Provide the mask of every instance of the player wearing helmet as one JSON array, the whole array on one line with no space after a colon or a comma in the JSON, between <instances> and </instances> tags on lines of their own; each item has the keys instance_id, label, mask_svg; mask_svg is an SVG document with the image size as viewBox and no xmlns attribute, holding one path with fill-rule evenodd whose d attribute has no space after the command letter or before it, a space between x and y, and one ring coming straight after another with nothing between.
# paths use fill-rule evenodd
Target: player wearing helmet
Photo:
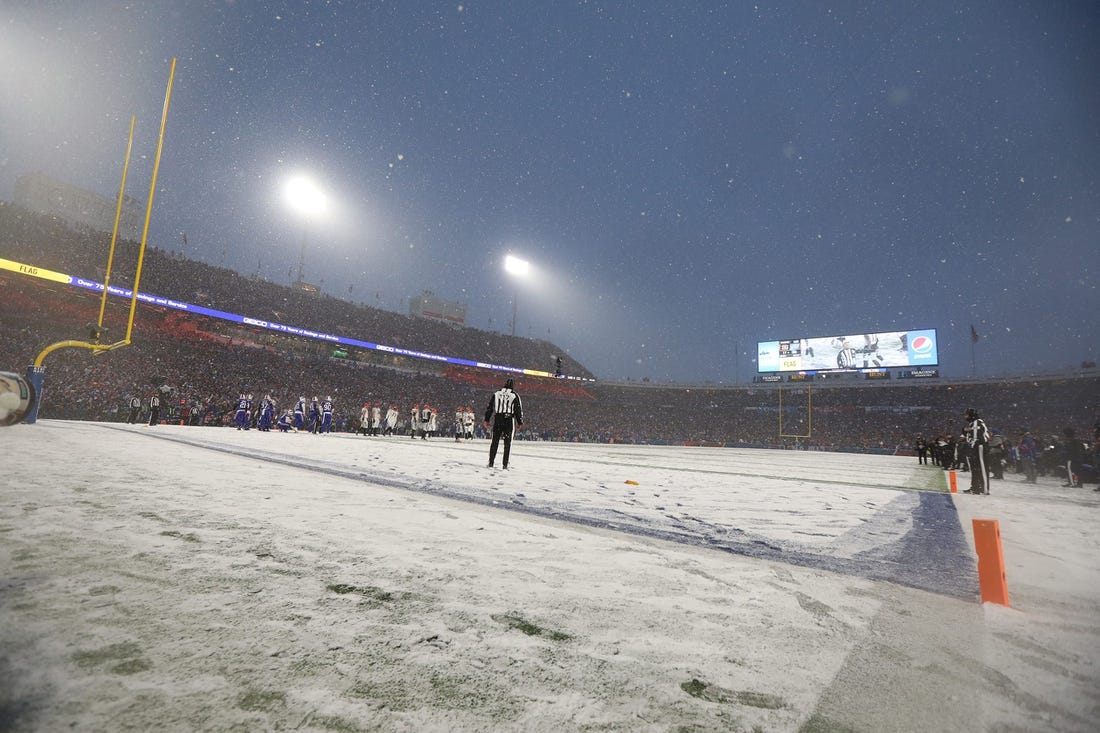
<instances>
[{"instance_id":1,"label":"player wearing helmet","mask_svg":"<svg viewBox=\"0 0 1100 733\"><path fill-rule=\"evenodd\" d=\"M375 403L371 406L370 415L370 434L376 436L381 436L382 414L381 403Z\"/></svg>"},{"instance_id":2,"label":"player wearing helmet","mask_svg":"<svg viewBox=\"0 0 1100 733\"><path fill-rule=\"evenodd\" d=\"M276 421L276 426L279 431L283 433L289 433L293 428L294 416L291 408L286 408Z\"/></svg>"},{"instance_id":3,"label":"player wearing helmet","mask_svg":"<svg viewBox=\"0 0 1100 733\"><path fill-rule=\"evenodd\" d=\"M321 423L321 416L322 416L320 403L317 396L313 396L309 408L309 430L312 434L316 434L320 431Z\"/></svg>"},{"instance_id":4,"label":"player wearing helmet","mask_svg":"<svg viewBox=\"0 0 1100 733\"><path fill-rule=\"evenodd\" d=\"M251 397L244 393L240 393L237 402L235 414L235 423L238 430L248 430L250 426L250 417L252 402Z\"/></svg>"},{"instance_id":5,"label":"player wearing helmet","mask_svg":"<svg viewBox=\"0 0 1100 733\"><path fill-rule=\"evenodd\" d=\"M307 411L307 404L304 396L300 396L295 406L293 413L293 423L292 427L295 432L302 430L305 426Z\"/></svg>"},{"instance_id":6,"label":"player wearing helmet","mask_svg":"<svg viewBox=\"0 0 1100 733\"><path fill-rule=\"evenodd\" d=\"M472 405L467 405L463 415L463 425L464 435L467 440L473 439L474 433L475 414Z\"/></svg>"},{"instance_id":7,"label":"player wearing helmet","mask_svg":"<svg viewBox=\"0 0 1100 733\"><path fill-rule=\"evenodd\" d=\"M265 432L269 432L275 421L275 412L276 402L270 394L265 394L260 403L259 417L257 425L258 430Z\"/></svg>"},{"instance_id":8,"label":"player wearing helmet","mask_svg":"<svg viewBox=\"0 0 1100 733\"><path fill-rule=\"evenodd\" d=\"M460 442L464 434L464 422L465 412L464 407L460 405L456 409L454 416L454 422L453 429L455 442Z\"/></svg>"},{"instance_id":9,"label":"player wearing helmet","mask_svg":"<svg viewBox=\"0 0 1100 733\"><path fill-rule=\"evenodd\" d=\"M422 412L423 424L422 426L424 433L421 438L428 436L433 437L437 437L438 426L437 423L437 410L425 402Z\"/></svg>"}]
</instances>

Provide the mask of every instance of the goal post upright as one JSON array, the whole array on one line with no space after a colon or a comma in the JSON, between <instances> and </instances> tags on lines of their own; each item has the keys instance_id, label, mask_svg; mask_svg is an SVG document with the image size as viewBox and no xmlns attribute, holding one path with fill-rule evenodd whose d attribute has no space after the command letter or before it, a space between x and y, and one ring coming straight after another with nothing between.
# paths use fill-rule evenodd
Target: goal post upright
<instances>
[{"instance_id":1,"label":"goal post upright","mask_svg":"<svg viewBox=\"0 0 1100 733\"><path fill-rule=\"evenodd\" d=\"M104 285L97 324L99 333L103 331L103 323L112 270L125 194L125 189L131 155L134 131L136 120L136 115L132 115L118 194L107 265L104 278Z\"/></svg>"},{"instance_id":2,"label":"goal post upright","mask_svg":"<svg viewBox=\"0 0 1100 733\"><path fill-rule=\"evenodd\" d=\"M133 285L131 303L126 332L125 343L130 343L131 334L144 259L153 204L163 145L163 141L170 101L177 59L173 57L171 61L169 77L162 112L162 117L159 130L157 147L146 205L146 210L135 276Z\"/></svg>"}]
</instances>

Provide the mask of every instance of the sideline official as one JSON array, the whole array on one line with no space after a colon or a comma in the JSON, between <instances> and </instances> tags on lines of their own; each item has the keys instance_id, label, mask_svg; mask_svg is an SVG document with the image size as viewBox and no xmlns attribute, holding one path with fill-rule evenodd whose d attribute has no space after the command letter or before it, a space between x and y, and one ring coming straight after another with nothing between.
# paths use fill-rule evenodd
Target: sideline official
<instances>
[{"instance_id":1,"label":"sideline official","mask_svg":"<svg viewBox=\"0 0 1100 733\"><path fill-rule=\"evenodd\" d=\"M139 421L141 409L141 398L137 396L132 396L129 403L130 410L129 415L126 421L127 424L135 424Z\"/></svg>"},{"instance_id":2,"label":"sideline official","mask_svg":"<svg viewBox=\"0 0 1100 733\"><path fill-rule=\"evenodd\" d=\"M976 409L968 408L965 413L966 426L964 432L969 450L969 459L971 478L971 488L963 493L989 495L988 455L990 434L988 428Z\"/></svg>"},{"instance_id":3,"label":"sideline official","mask_svg":"<svg viewBox=\"0 0 1100 733\"><path fill-rule=\"evenodd\" d=\"M514 379L508 378L502 388L494 393L485 412L484 424L487 429L491 426L491 440L488 467L493 468L499 444L503 438L502 468L509 469L510 446L515 430L523 424L521 402L519 397L514 391Z\"/></svg>"}]
</instances>

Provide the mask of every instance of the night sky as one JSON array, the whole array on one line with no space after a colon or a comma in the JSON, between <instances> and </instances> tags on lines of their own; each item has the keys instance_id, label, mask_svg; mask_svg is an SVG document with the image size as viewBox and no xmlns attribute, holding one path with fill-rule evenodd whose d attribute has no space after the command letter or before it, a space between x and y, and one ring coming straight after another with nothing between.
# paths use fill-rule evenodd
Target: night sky
<instances>
[{"instance_id":1,"label":"night sky","mask_svg":"<svg viewBox=\"0 0 1100 733\"><path fill-rule=\"evenodd\" d=\"M139 118L127 194L146 201L171 58L178 58L149 244L285 285L294 280L305 243L305 277L335 296L407 314L409 298L425 290L469 305L468 325L509 333L515 296L518 335L549 339L605 379L699 382L748 382L756 372L756 341L923 328L939 329L942 375L971 374L971 323L981 338L973 346L978 376L1063 370L1097 358L1100 335L1100 2L939 0L928 2L524 2L28 2L7 0L0 18L0 198L11 201L16 177L36 170L113 197L118 187L131 113ZM283 190L292 175L309 175L327 196L328 211L310 218L292 209ZM502 269L507 252L531 262L531 276L520 283Z\"/></svg>"}]
</instances>

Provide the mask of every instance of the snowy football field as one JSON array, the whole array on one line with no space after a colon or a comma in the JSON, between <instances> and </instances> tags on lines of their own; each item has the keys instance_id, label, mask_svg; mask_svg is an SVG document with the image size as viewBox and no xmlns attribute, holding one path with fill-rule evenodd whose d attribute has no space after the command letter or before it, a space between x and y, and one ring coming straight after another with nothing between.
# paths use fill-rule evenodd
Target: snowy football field
<instances>
[{"instance_id":1,"label":"snowy football field","mask_svg":"<svg viewBox=\"0 0 1100 733\"><path fill-rule=\"evenodd\" d=\"M1027 543L1013 549L1014 528L1054 530L1042 553L1093 541L1083 533L1055 531L1066 514L1029 498L1036 488L997 483L992 497L952 497L940 471L901 457L782 451L515 443L510 471L486 468L488 442L300 434L47 420L3 431L9 464L0 487L0 566L5 570L0 620L0 672L9 682L0 696L0 728L19 730L388 730L407 731L930 730L983 729L995 723L1088 731L1097 720L1095 646L1099 634L1096 560L1075 569L1070 590L1047 579L1052 573ZM969 516L1000 511L1018 602L1008 609L979 604ZM1095 520L1096 501L1062 488L1060 501Z\"/></svg>"}]
</instances>

